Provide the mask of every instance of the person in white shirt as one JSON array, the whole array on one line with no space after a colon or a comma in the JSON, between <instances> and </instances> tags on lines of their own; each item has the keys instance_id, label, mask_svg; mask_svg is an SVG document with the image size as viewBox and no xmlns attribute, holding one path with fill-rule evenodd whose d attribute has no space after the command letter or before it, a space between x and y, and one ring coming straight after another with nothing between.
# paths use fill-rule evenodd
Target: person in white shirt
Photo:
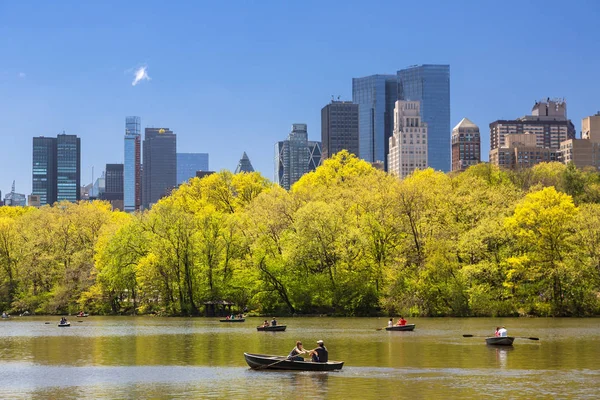
<instances>
[{"instance_id":1,"label":"person in white shirt","mask_svg":"<svg viewBox=\"0 0 600 400\"><path fill-rule=\"evenodd\" d=\"M388 322L388 327L392 327L393 325L393 318L390 318Z\"/></svg>"},{"instance_id":2,"label":"person in white shirt","mask_svg":"<svg viewBox=\"0 0 600 400\"><path fill-rule=\"evenodd\" d=\"M505 327L504 326L497 332L499 332L499 336L502 337L506 337L507 335L507 331Z\"/></svg>"}]
</instances>

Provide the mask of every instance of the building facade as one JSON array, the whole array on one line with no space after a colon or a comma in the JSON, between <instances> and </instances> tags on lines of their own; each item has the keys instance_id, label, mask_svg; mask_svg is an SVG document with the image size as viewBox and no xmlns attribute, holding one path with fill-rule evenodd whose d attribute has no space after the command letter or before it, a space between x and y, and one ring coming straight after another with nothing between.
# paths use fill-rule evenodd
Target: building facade
<instances>
[{"instance_id":1,"label":"building facade","mask_svg":"<svg viewBox=\"0 0 600 400\"><path fill-rule=\"evenodd\" d=\"M124 146L123 189L123 195L124 211L131 212L140 209L142 201L142 193L141 188L142 184L141 171L141 118L137 116L126 117L125 126Z\"/></svg>"},{"instance_id":2,"label":"building facade","mask_svg":"<svg viewBox=\"0 0 600 400\"><path fill-rule=\"evenodd\" d=\"M437 170L448 172L451 168L450 93L450 65L441 65L426 64L408 67L397 72L398 88L398 99L409 101L420 101L420 110L423 122L427 123L428 139L428 160L429 166Z\"/></svg>"},{"instance_id":3,"label":"building facade","mask_svg":"<svg viewBox=\"0 0 600 400\"><path fill-rule=\"evenodd\" d=\"M542 162L550 162L559 161L560 157L560 150L556 149L541 147L537 146L537 136L532 133L526 133L522 134L509 134L504 137L504 146L490 150L490 155L489 162L502 168L511 169L518 169L529 168Z\"/></svg>"},{"instance_id":4,"label":"building facade","mask_svg":"<svg viewBox=\"0 0 600 400\"><path fill-rule=\"evenodd\" d=\"M560 143L569 139L575 139L576 133L574 125L567 117L567 111L566 102L562 99L557 99L553 100L547 99L547 100L536 102L532 109L532 114L524 116L515 120L499 120L495 121L490 124L490 149L494 149L502 147L506 145L505 136L512 134L519 134L530 133L536 135L536 145L543 148L560 149Z\"/></svg>"},{"instance_id":5,"label":"building facade","mask_svg":"<svg viewBox=\"0 0 600 400\"><path fill-rule=\"evenodd\" d=\"M397 100L394 113L394 131L392 136L389 140L388 172L403 179L417 169L424 169L428 167L428 125L421 120L420 101L411 101Z\"/></svg>"},{"instance_id":6,"label":"building facade","mask_svg":"<svg viewBox=\"0 0 600 400\"><path fill-rule=\"evenodd\" d=\"M285 141L277 142L275 146L275 182L287 190L305 174L314 169L320 165L321 155L321 146L320 142L312 141L308 141L307 128L307 124L292 124L292 130Z\"/></svg>"},{"instance_id":7,"label":"building facade","mask_svg":"<svg viewBox=\"0 0 600 400\"><path fill-rule=\"evenodd\" d=\"M234 172L235 174L242 173L247 173L254 172L254 169L250 160L245 151L238 163Z\"/></svg>"},{"instance_id":8,"label":"building facade","mask_svg":"<svg viewBox=\"0 0 600 400\"><path fill-rule=\"evenodd\" d=\"M27 205L26 200L26 195L24 194L16 193L15 185L15 181L13 181L11 191L10 193L6 194L3 204L5 206L11 206L16 207L18 206L23 207Z\"/></svg>"},{"instance_id":9,"label":"building facade","mask_svg":"<svg viewBox=\"0 0 600 400\"><path fill-rule=\"evenodd\" d=\"M61 201L65 200L71 202L75 202L80 200L80 183L81 164L80 139L75 135L59 134L57 137L57 156L56 161L57 175L57 201Z\"/></svg>"},{"instance_id":10,"label":"building facade","mask_svg":"<svg viewBox=\"0 0 600 400\"><path fill-rule=\"evenodd\" d=\"M142 199L142 205L144 209L148 209L161 198L169 194L177 185L176 135L167 128L146 128L143 146Z\"/></svg>"},{"instance_id":11,"label":"building facade","mask_svg":"<svg viewBox=\"0 0 600 400\"><path fill-rule=\"evenodd\" d=\"M479 127L467 118L463 118L454 128L452 132L452 171L459 171L467 169L470 166L480 163L481 159L480 155L481 149L481 144Z\"/></svg>"},{"instance_id":12,"label":"building facade","mask_svg":"<svg viewBox=\"0 0 600 400\"><path fill-rule=\"evenodd\" d=\"M105 179L105 189L101 198L110 202L113 209L124 210L124 164L106 164Z\"/></svg>"},{"instance_id":13,"label":"building facade","mask_svg":"<svg viewBox=\"0 0 600 400\"><path fill-rule=\"evenodd\" d=\"M348 101L333 101L321 109L321 131L322 159L328 158L342 150L346 150L359 157L359 105Z\"/></svg>"},{"instance_id":14,"label":"building facade","mask_svg":"<svg viewBox=\"0 0 600 400\"><path fill-rule=\"evenodd\" d=\"M398 84L396 75L373 75L370 76L352 79L352 102L359 105L359 158L372 162L382 161L387 164L389 140L393 131L393 118L395 103L398 99Z\"/></svg>"},{"instance_id":15,"label":"building facade","mask_svg":"<svg viewBox=\"0 0 600 400\"><path fill-rule=\"evenodd\" d=\"M582 120L582 139L571 139L561 142L560 149L561 155L561 159L565 164L572 163L579 168L592 167L596 169L600 169L600 112L592 116L587 117Z\"/></svg>"},{"instance_id":16,"label":"building facade","mask_svg":"<svg viewBox=\"0 0 600 400\"><path fill-rule=\"evenodd\" d=\"M196 176L196 171L209 171L209 157L208 153L177 153L177 181L179 185Z\"/></svg>"},{"instance_id":17,"label":"building facade","mask_svg":"<svg viewBox=\"0 0 600 400\"><path fill-rule=\"evenodd\" d=\"M33 137L32 189L32 195L38 196L40 205L51 205L55 203L57 199L56 191L57 185L56 172L56 159L57 155L56 146L56 138L46 137Z\"/></svg>"}]
</instances>

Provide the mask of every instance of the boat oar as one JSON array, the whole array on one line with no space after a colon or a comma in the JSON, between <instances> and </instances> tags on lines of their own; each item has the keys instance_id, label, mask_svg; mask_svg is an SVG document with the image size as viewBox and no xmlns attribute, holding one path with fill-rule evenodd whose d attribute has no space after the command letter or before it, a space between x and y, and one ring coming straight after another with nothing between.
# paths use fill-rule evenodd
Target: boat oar
<instances>
[{"instance_id":1,"label":"boat oar","mask_svg":"<svg viewBox=\"0 0 600 400\"><path fill-rule=\"evenodd\" d=\"M295 361L292 359L288 359L288 358L284 356L284 358L273 363L265 365L260 366L256 368L253 369L258 370L265 368L275 365L284 361ZM302 353L299 354L301 354L307 353L306 351Z\"/></svg>"},{"instance_id":2,"label":"boat oar","mask_svg":"<svg viewBox=\"0 0 600 400\"><path fill-rule=\"evenodd\" d=\"M532 340L538 341L541 340L537 337L514 337L517 338ZM470 334L464 334L461 336L466 337L488 337L486 336L474 335Z\"/></svg>"}]
</instances>

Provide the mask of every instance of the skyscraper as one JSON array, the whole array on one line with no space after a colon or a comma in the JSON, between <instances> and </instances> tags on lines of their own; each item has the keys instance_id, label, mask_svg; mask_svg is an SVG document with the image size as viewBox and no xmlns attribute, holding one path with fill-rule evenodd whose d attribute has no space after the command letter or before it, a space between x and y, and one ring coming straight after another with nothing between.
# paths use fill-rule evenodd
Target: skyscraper
<instances>
[{"instance_id":1,"label":"skyscraper","mask_svg":"<svg viewBox=\"0 0 600 400\"><path fill-rule=\"evenodd\" d=\"M420 111L420 101L411 101L397 100L394 113L394 131L393 135L389 140L388 171L393 174L403 179L417 169L425 169L428 165L428 127L426 123L422 122Z\"/></svg>"},{"instance_id":2,"label":"skyscraper","mask_svg":"<svg viewBox=\"0 0 600 400\"><path fill-rule=\"evenodd\" d=\"M251 163L249 158L246 153L245 151L239 161L234 173L237 174L237 173L248 172L254 172L254 169Z\"/></svg>"},{"instance_id":3,"label":"skyscraper","mask_svg":"<svg viewBox=\"0 0 600 400\"><path fill-rule=\"evenodd\" d=\"M176 145L176 136L172 131L167 128L146 128L143 146L143 167L142 198L143 208L148 209L162 197L169 194L171 190L177 186L177 168Z\"/></svg>"},{"instance_id":4,"label":"skyscraper","mask_svg":"<svg viewBox=\"0 0 600 400\"><path fill-rule=\"evenodd\" d=\"M134 116L130 116L126 118L126 125L124 141L123 194L124 210L129 212L137 210L141 207L141 121L140 117Z\"/></svg>"},{"instance_id":5,"label":"skyscraper","mask_svg":"<svg viewBox=\"0 0 600 400\"><path fill-rule=\"evenodd\" d=\"M398 99L420 101L421 105L421 117L428 127L428 164L434 169L446 172L451 170L451 138L450 115L450 65L437 65L425 64L408 67L397 72L398 84Z\"/></svg>"},{"instance_id":6,"label":"skyscraper","mask_svg":"<svg viewBox=\"0 0 600 400\"><path fill-rule=\"evenodd\" d=\"M346 150L357 156L359 155L359 105L348 101L333 101L321 109L321 132L322 154L323 159L328 158L342 150Z\"/></svg>"},{"instance_id":7,"label":"skyscraper","mask_svg":"<svg viewBox=\"0 0 600 400\"><path fill-rule=\"evenodd\" d=\"M463 118L453 129L451 138L452 144L452 171L458 171L467 169L470 166L478 164L480 161L480 150L481 144L479 127L467 118Z\"/></svg>"},{"instance_id":8,"label":"skyscraper","mask_svg":"<svg viewBox=\"0 0 600 400\"><path fill-rule=\"evenodd\" d=\"M51 205L56 202L56 188L57 184L56 175L56 138L46 137L33 137L33 153L32 176L32 195L38 196L41 206L49 204Z\"/></svg>"},{"instance_id":9,"label":"skyscraper","mask_svg":"<svg viewBox=\"0 0 600 400\"><path fill-rule=\"evenodd\" d=\"M370 162L382 161L387 164L387 159L389 140L393 131L393 114L395 103L398 98L398 84L396 75L374 75L360 78L352 78L352 101L359 105L359 157Z\"/></svg>"},{"instance_id":10,"label":"skyscraper","mask_svg":"<svg viewBox=\"0 0 600 400\"><path fill-rule=\"evenodd\" d=\"M177 153L177 180L178 184L181 184L196 176L196 171L209 171L209 157L208 153Z\"/></svg>"},{"instance_id":11,"label":"skyscraper","mask_svg":"<svg viewBox=\"0 0 600 400\"><path fill-rule=\"evenodd\" d=\"M105 190L101 198L110 202L114 209L123 210L124 206L123 202L124 198L124 164L106 164L105 183Z\"/></svg>"},{"instance_id":12,"label":"skyscraper","mask_svg":"<svg viewBox=\"0 0 600 400\"><path fill-rule=\"evenodd\" d=\"M314 141L308 141L307 128L307 124L293 124L287 140L283 141L277 142L275 146L275 182L287 190L305 174L314 169L319 165L321 157L321 143Z\"/></svg>"},{"instance_id":13,"label":"skyscraper","mask_svg":"<svg viewBox=\"0 0 600 400\"><path fill-rule=\"evenodd\" d=\"M57 201L66 200L72 202L80 201L80 175L81 169L80 146L80 139L76 135L58 134L56 141L57 157L56 157Z\"/></svg>"}]
</instances>

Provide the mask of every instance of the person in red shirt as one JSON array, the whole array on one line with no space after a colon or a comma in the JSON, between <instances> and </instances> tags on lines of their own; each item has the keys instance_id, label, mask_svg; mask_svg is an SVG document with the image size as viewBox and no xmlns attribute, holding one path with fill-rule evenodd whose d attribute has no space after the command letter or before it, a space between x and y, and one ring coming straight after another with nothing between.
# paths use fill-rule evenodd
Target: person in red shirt
<instances>
[{"instance_id":1,"label":"person in red shirt","mask_svg":"<svg viewBox=\"0 0 600 400\"><path fill-rule=\"evenodd\" d=\"M500 327L496 327L495 335L493 336L498 337L500 336L500 332L499 331Z\"/></svg>"},{"instance_id":2,"label":"person in red shirt","mask_svg":"<svg viewBox=\"0 0 600 400\"><path fill-rule=\"evenodd\" d=\"M398 326L402 326L406 325L407 322L401 315L400 318L397 323Z\"/></svg>"}]
</instances>

